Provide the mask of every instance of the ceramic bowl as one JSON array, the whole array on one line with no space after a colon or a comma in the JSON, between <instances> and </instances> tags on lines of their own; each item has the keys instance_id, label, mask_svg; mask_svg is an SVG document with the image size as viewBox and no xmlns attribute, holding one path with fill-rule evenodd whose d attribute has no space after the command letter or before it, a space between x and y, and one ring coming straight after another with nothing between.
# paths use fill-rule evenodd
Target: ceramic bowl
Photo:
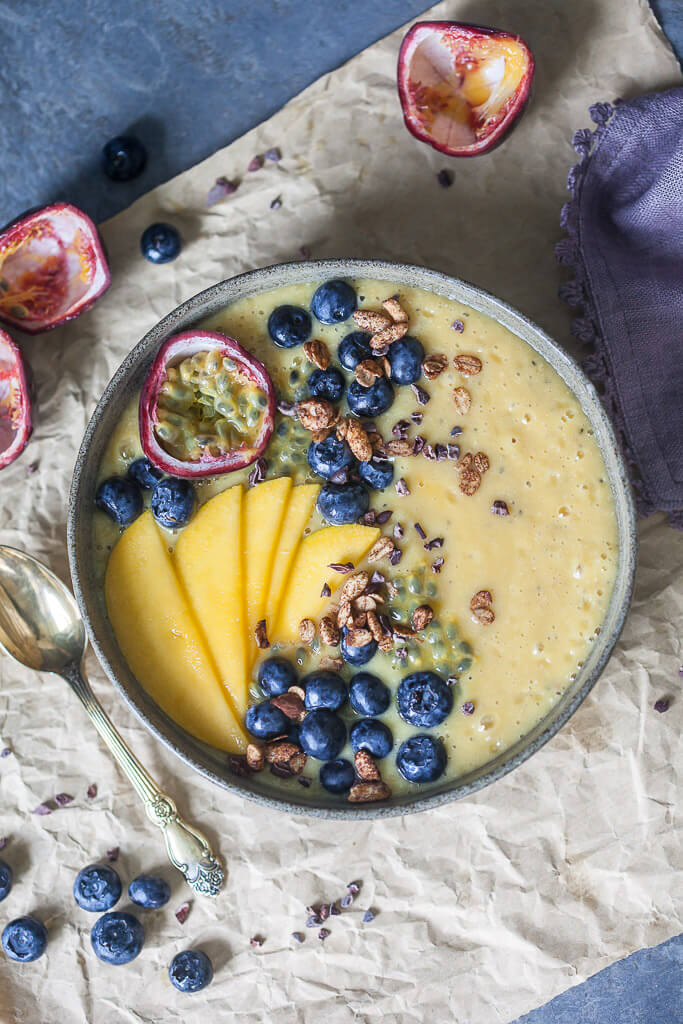
<instances>
[{"instance_id":1,"label":"ceramic bowl","mask_svg":"<svg viewBox=\"0 0 683 1024\"><path fill-rule=\"evenodd\" d=\"M350 819L386 817L430 808L468 795L497 780L532 756L566 723L596 683L620 634L629 606L634 578L637 544L630 487L614 433L592 385L574 361L534 323L497 298L465 282L425 268L391 262L367 260L324 260L283 264L260 269L226 280L190 298L158 323L127 356L105 390L84 435L74 471L68 517L68 549L74 590L94 649L108 677L149 730L186 763L217 785L282 811ZM274 789L269 774L261 773L246 779L230 773L227 756L190 736L162 712L135 679L120 652L106 614L102 590L96 578L92 541L92 519L98 466L113 429L129 399L141 385L159 345L171 335L187 329L241 297L297 283L324 280L336 277L368 277L425 289L467 305L493 318L535 349L566 382L589 419L606 466L616 509L619 548L616 578L610 604L599 635L579 673L553 709L526 736L485 765L461 777L425 789L416 787L379 804L346 805L293 783Z\"/></svg>"}]
</instances>

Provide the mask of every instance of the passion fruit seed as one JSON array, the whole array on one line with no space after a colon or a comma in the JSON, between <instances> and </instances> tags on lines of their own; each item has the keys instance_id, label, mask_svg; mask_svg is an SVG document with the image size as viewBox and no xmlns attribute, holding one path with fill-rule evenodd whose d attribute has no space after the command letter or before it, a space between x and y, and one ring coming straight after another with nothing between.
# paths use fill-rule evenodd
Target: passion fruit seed
<instances>
[{"instance_id":1,"label":"passion fruit seed","mask_svg":"<svg viewBox=\"0 0 683 1024\"><path fill-rule=\"evenodd\" d=\"M219 457L252 440L257 436L267 404L267 396L245 376L237 371L237 364L217 349L195 353L168 369L166 379L159 389L155 434L166 450L173 456L184 461L197 461L206 450L213 457Z\"/></svg>"}]
</instances>

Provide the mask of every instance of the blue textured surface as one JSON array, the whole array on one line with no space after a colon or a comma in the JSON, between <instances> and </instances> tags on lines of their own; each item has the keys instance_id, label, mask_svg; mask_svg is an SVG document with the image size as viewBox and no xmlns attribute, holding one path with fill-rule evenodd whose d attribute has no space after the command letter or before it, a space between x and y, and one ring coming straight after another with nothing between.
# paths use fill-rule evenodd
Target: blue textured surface
<instances>
[{"instance_id":1,"label":"blue textured surface","mask_svg":"<svg viewBox=\"0 0 683 1024\"><path fill-rule=\"evenodd\" d=\"M4 112L0 122L0 224L31 206L66 197L82 206L98 221L115 214L139 196L215 151L269 116L308 84L430 6L422 0L335 0L334 4L317 0L205 0L200 4L184 0L159 4L140 4L138 0L41 0L0 0L0 88ZM683 942L680 937L653 949L642 950L519 1020L518 1024L681 1024L681 966ZM132 184L112 184L99 169L100 149L111 136L127 132L139 133L149 150L149 166ZM683 54L683 5L680 0L653 0L653 5L680 58Z\"/></svg>"}]
</instances>

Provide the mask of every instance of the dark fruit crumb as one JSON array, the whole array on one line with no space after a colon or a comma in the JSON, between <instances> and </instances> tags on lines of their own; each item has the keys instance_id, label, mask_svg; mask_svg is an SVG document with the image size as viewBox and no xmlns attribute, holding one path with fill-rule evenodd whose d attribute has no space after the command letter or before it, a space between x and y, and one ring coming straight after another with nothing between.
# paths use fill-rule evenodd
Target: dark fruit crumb
<instances>
[{"instance_id":1,"label":"dark fruit crumb","mask_svg":"<svg viewBox=\"0 0 683 1024\"><path fill-rule=\"evenodd\" d=\"M255 155L249 163L247 169L248 171L253 172L259 170L263 165L263 156L259 155Z\"/></svg>"},{"instance_id":2,"label":"dark fruit crumb","mask_svg":"<svg viewBox=\"0 0 683 1024\"><path fill-rule=\"evenodd\" d=\"M280 196L274 198L270 203L270 209L275 210L279 209L282 205L282 200Z\"/></svg>"},{"instance_id":3,"label":"dark fruit crumb","mask_svg":"<svg viewBox=\"0 0 683 1024\"><path fill-rule=\"evenodd\" d=\"M501 500L495 500L491 506L491 512L496 515L503 516L508 516L510 511L506 502Z\"/></svg>"},{"instance_id":4,"label":"dark fruit crumb","mask_svg":"<svg viewBox=\"0 0 683 1024\"><path fill-rule=\"evenodd\" d=\"M450 187L453 183L454 177L453 172L447 169L441 169L437 175L437 180L440 186L444 188Z\"/></svg>"},{"instance_id":5,"label":"dark fruit crumb","mask_svg":"<svg viewBox=\"0 0 683 1024\"><path fill-rule=\"evenodd\" d=\"M291 933L291 938L296 942L300 944L305 941L305 937L303 933L296 932Z\"/></svg>"},{"instance_id":6,"label":"dark fruit crumb","mask_svg":"<svg viewBox=\"0 0 683 1024\"><path fill-rule=\"evenodd\" d=\"M236 191L238 187L239 182L230 181L224 177L219 177L207 194L206 205L210 207Z\"/></svg>"},{"instance_id":7,"label":"dark fruit crumb","mask_svg":"<svg viewBox=\"0 0 683 1024\"><path fill-rule=\"evenodd\" d=\"M363 923L370 923L374 920L375 916L371 909L367 909L364 914L362 920Z\"/></svg>"},{"instance_id":8,"label":"dark fruit crumb","mask_svg":"<svg viewBox=\"0 0 683 1024\"><path fill-rule=\"evenodd\" d=\"M111 862L116 862L119 857L120 848L117 846L106 851L107 858Z\"/></svg>"},{"instance_id":9,"label":"dark fruit crumb","mask_svg":"<svg viewBox=\"0 0 683 1024\"><path fill-rule=\"evenodd\" d=\"M264 943L264 938L258 935L250 938L250 946L253 948L257 948L261 947Z\"/></svg>"},{"instance_id":10,"label":"dark fruit crumb","mask_svg":"<svg viewBox=\"0 0 683 1024\"><path fill-rule=\"evenodd\" d=\"M669 708L671 704L671 698L665 697L659 699L655 702L653 706L655 711L662 713L666 712Z\"/></svg>"},{"instance_id":11,"label":"dark fruit crumb","mask_svg":"<svg viewBox=\"0 0 683 1024\"><path fill-rule=\"evenodd\" d=\"M420 523L415 523L414 526L415 530L423 541L426 540L426 534Z\"/></svg>"},{"instance_id":12,"label":"dark fruit crumb","mask_svg":"<svg viewBox=\"0 0 683 1024\"><path fill-rule=\"evenodd\" d=\"M454 330L460 333L464 333L465 325L462 320L457 319L452 322L451 327Z\"/></svg>"},{"instance_id":13,"label":"dark fruit crumb","mask_svg":"<svg viewBox=\"0 0 683 1024\"><path fill-rule=\"evenodd\" d=\"M190 911L190 903L185 901L175 912L176 918L181 925L185 923L189 915Z\"/></svg>"},{"instance_id":14,"label":"dark fruit crumb","mask_svg":"<svg viewBox=\"0 0 683 1024\"><path fill-rule=\"evenodd\" d=\"M267 150L263 155L265 160L272 162L278 162L281 158L281 152L279 148L274 147Z\"/></svg>"},{"instance_id":15,"label":"dark fruit crumb","mask_svg":"<svg viewBox=\"0 0 683 1024\"><path fill-rule=\"evenodd\" d=\"M329 929L321 928L318 933L318 937L321 941L325 941L330 934Z\"/></svg>"},{"instance_id":16,"label":"dark fruit crumb","mask_svg":"<svg viewBox=\"0 0 683 1024\"><path fill-rule=\"evenodd\" d=\"M54 809L48 802L45 802L40 804L34 809L33 813L37 815L43 816L48 815L52 813Z\"/></svg>"},{"instance_id":17,"label":"dark fruit crumb","mask_svg":"<svg viewBox=\"0 0 683 1024\"><path fill-rule=\"evenodd\" d=\"M96 784L92 784L88 787L87 794L88 799L94 799L98 794L98 788Z\"/></svg>"},{"instance_id":18,"label":"dark fruit crumb","mask_svg":"<svg viewBox=\"0 0 683 1024\"><path fill-rule=\"evenodd\" d=\"M55 796L55 801L59 807L63 807L67 805L72 802L74 798L72 795L65 793L60 793Z\"/></svg>"},{"instance_id":19,"label":"dark fruit crumb","mask_svg":"<svg viewBox=\"0 0 683 1024\"><path fill-rule=\"evenodd\" d=\"M462 712L466 715L471 715L474 713L475 707L474 703L471 701L465 701L461 706Z\"/></svg>"}]
</instances>

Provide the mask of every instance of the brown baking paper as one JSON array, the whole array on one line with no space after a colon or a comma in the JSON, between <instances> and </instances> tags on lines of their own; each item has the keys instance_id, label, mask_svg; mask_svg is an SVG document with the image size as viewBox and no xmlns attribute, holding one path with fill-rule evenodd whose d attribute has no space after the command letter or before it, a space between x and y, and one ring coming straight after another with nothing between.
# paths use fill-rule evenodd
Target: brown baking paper
<instances>
[{"instance_id":1,"label":"brown baking paper","mask_svg":"<svg viewBox=\"0 0 683 1024\"><path fill-rule=\"evenodd\" d=\"M677 691L683 614L683 537L656 518L641 526L640 566L632 613L602 680L565 729L529 762L479 795L418 816L349 824L286 816L236 798L204 782L153 740L91 661L93 686L134 750L191 819L206 829L230 866L226 892L215 902L195 898L184 926L172 913L190 893L166 862L160 838L63 681L35 675L0 657L0 745L13 751L0 761L0 832L17 878L13 893L0 907L0 922L31 911L43 918L51 935L47 955L32 965L13 965L0 955L0 1021L51 1024L274 1022L278 1024L443 1021L483 1024L509 1021L637 948L658 943L680 930L680 840L675 831L675 799L680 770L680 700L664 715L651 708L656 697ZM556 297L560 274L553 257L574 129L587 126L589 104L668 86L680 80L677 65L646 4L635 0L459 3L440 3L428 15L497 25L524 35L537 57L536 95L522 122L499 150L475 160L449 160L414 140L403 127L394 78L401 29L314 85L250 134L147 196L102 228L114 272L112 289L90 312L65 328L23 344L37 382L37 428L30 447L0 482L0 541L29 550L68 578L65 548L66 501L76 448L102 389L124 355L157 320L195 292L245 269L300 257L302 245L316 256L383 257L425 264L469 280L512 302L570 348L568 313ZM167 910L141 914L148 939L140 957L129 967L105 967L92 954L88 933L96 917L77 909L70 893L76 871L118 845L122 879L161 868L174 883ZM213 959L217 977L207 990L190 998L174 992L165 973L172 955L189 945L204 948ZM186 244L177 262L156 268L140 258L139 236L148 223L166 218L180 228ZM353 908L332 919L324 945L305 925L305 905L338 898L355 878L364 883ZM220 175L243 178L237 194L207 210L206 193ZM74 795L74 802L46 817L31 811L60 791ZM280 146L283 160L248 174L251 157ZM446 165L455 173L451 189L439 188L435 174ZM372 924L360 921L368 906L377 914ZM294 930L306 933L301 947L289 937Z\"/></svg>"}]
</instances>

